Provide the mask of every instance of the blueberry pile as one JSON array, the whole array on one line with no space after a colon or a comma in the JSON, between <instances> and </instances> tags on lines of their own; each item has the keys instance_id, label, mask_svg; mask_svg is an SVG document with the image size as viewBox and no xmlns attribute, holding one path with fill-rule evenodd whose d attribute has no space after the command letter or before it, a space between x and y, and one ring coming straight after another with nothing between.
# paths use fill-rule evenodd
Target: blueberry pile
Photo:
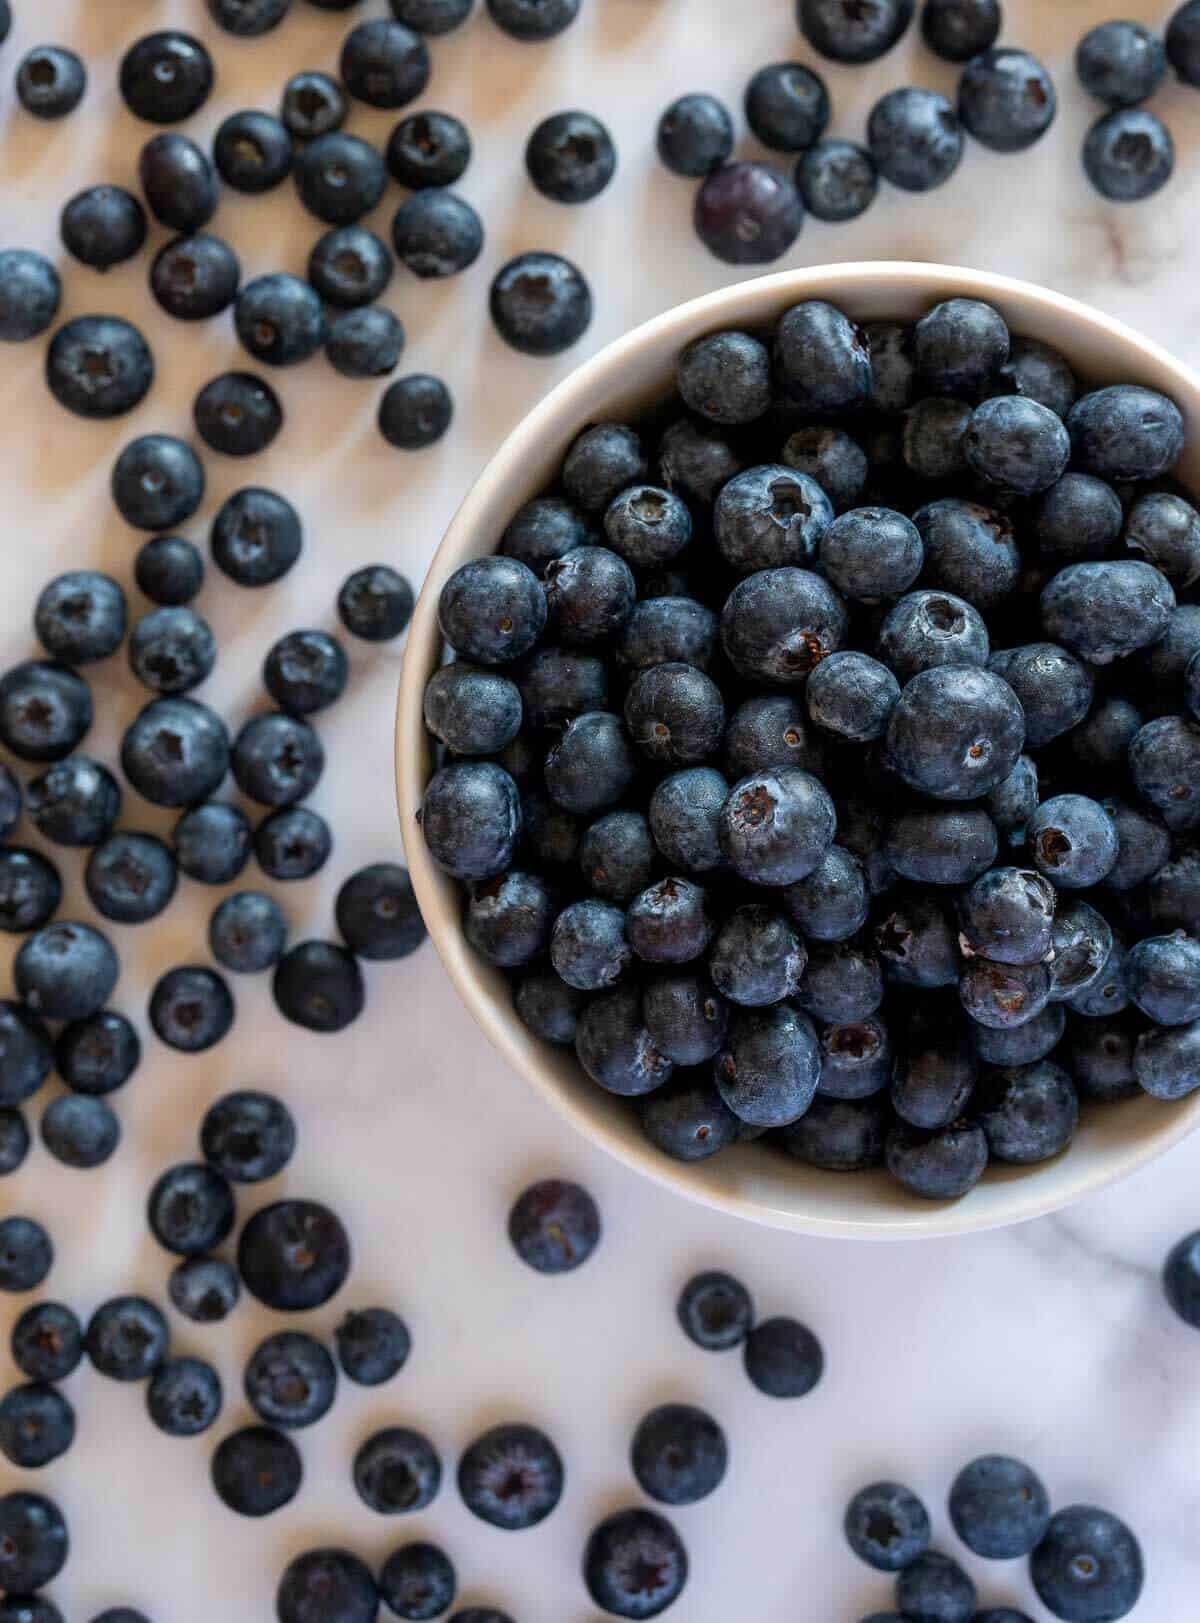
<instances>
[{"instance_id":1,"label":"blueberry pile","mask_svg":"<svg viewBox=\"0 0 1200 1623\"><path fill-rule=\"evenodd\" d=\"M974 1459L959 1472L950 1489L948 1508L953 1531L974 1555L989 1560L1008 1561L1028 1558L1031 1580L1041 1601L1055 1617L1067 1623L1116 1623L1134 1610L1144 1585L1143 1555L1137 1538L1120 1518L1096 1506L1076 1504L1053 1513L1044 1484L1033 1470L1017 1459L993 1454ZM866 1623L1032 1623L1025 1613L1009 1606L978 1610L975 1582L956 1560L931 1548L932 1528L928 1511L918 1496L898 1482L880 1481L863 1488L852 1498L844 1517L845 1537L855 1555L878 1572L895 1575L895 1610L871 1614Z\"/></svg>"},{"instance_id":2,"label":"blueberry pile","mask_svg":"<svg viewBox=\"0 0 1200 1623\"><path fill-rule=\"evenodd\" d=\"M1084 391L1062 354L1010 331L992 306L953 298L916 321L858 327L831 304L811 300L786 310L769 336L724 330L696 340L677 358L677 401L652 422L589 426L568 450L555 486L511 516L497 554L462 566L441 591L440 625L455 658L429 681L424 718L445 757L423 796L422 831L433 860L466 886L464 930L477 953L513 975L516 1013L542 1039L573 1047L595 1085L632 1100L649 1141L676 1159L694 1162L761 1134L805 1165L844 1172L882 1165L912 1194L942 1200L965 1195L991 1161L1030 1166L1066 1149L1083 1108L1144 1093L1173 1101L1200 1087L1200 599L1200 516L1171 474L1185 444L1181 413L1165 396L1129 383Z\"/></svg>"}]
</instances>

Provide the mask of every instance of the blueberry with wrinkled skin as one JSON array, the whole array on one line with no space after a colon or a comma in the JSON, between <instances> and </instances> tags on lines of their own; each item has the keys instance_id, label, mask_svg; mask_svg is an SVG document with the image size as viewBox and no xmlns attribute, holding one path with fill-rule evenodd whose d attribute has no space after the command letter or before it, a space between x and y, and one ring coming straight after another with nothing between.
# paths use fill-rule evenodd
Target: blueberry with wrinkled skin
<instances>
[{"instance_id":1,"label":"blueberry with wrinkled skin","mask_svg":"<svg viewBox=\"0 0 1200 1623\"><path fill-rule=\"evenodd\" d=\"M874 106L868 119L868 146L882 176L898 188L914 193L935 189L949 180L961 161L965 143L963 129L952 105L944 96L928 90L908 87L887 92Z\"/></svg>"},{"instance_id":2,"label":"blueberry with wrinkled skin","mask_svg":"<svg viewBox=\"0 0 1200 1623\"><path fill-rule=\"evenodd\" d=\"M841 646L847 633L847 613L840 597L818 576L805 568L787 567L761 571L740 581L729 595L721 614L721 638L725 652L741 677L775 686L799 686L818 663Z\"/></svg>"},{"instance_id":3,"label":"blueberry with wrinkled skin","mask_svg":"<svg viewBox=\"0 0 1200 1623\"><path fill-rule=\"evenodd\" d=\"M738 1006L764 1006L780 1002L796 993L807 962L806 947L784 918L768 906L747 903L730 914L718 930L709 952L709 972L716 989Z\"/></svg>"},{"instance_id":4,"label":"blueberry with wrinkled skin","mask_svg":"<svg viewBox=\"0 0 1200 1623\"><path fill-rule=\"evenodd\" d=\"M629 944L640 959L657 963L687 963L700 956L707 948L715 929L707 895L700 886L686 879L670 877L652 885L635 897L625 914L625 931Z\"/></svg>"},{"instance_id":5,"label":"blueberry with wrinkled skin","mask_svg":"<svg viewBox=\"0 0 1200 1623\"><path fill-rule=\"evenodd\" d=\"M851 1499L844 1517L844 1532L851 1549L864 1562L880 1572L899 1572L928 1550L931 1538L931 1526L927 1510L919 1498L903 1485L883 1480L863 1488Z\"/></svg>"},{"instance_id":6,"label":"blueberry with wrinkled skin","mask_svg":"<svg viewBox=\"0 0 1200 1623\"><path fill-rule=\"evenodd\" d=\"M861 865L856 857L839 845L833 843L825 852L809 874L784 889L780 895L785 908L807 937L823 941L846 939L856 933L866 921L869 913L869 893Z\"/></svg>"},{"instance_id":7,"label":"blueberry with wrinkled skin","mask_svg":"<svg viewBox=\"0 0 1200 1623\"><path fill-rule=\"evenodd\" d=\"M1152 390L1129 384L1111 386L1087 394L1075 403L1067 420L1075 463L1081 470L1111 482L1155 479L1172 469L1184 445L1184 424L1178 408L1169 398Z\"/></svg>"},{"instance_id":8,"label":"blueberry with wrinkled skin","mask_svg":"<svg viewBox=\"0 0 1200 1623\"><path fill-rule=\"evenodd\" d=\"M898 1575L896 1583L897 1604L905 1617L924 1623L970 1623L975 1611L976 1591L973 1582L954 1560L933 1550L927 1550L917 1557Z\"/></svg>"},{"instance_id":9,"label":"blueberry with wrinkled skin","mask_svg":"<svg viewBox=\"0 0 1200 1623\"><path fill-rule=\"evenodd\" d=\"M1044 963L1018 965L994 962L982 957L974 957L966 962L959 979L959 995L966 1012L980 1024L999 1029L1020 1026L1040 1014L1050 999L1052 987L1052 970Z\"/></svg>"},{"instance_id":10,"label":"blueberry with wrinkled skin","mask_svg":"<svg viewBox=\"0 0 1200 1623\"><path fill-rule=\"evenodd\" d=\"M1069 1144L1078 1121L1078 1099L1071 1079L1061 1067L1047 1059L1032 1064L991 1071L985 1078L976 1102L977 1118L986 1135L992 1156L1009 1164L1032 1165L1060 1153Z\"/></svg>"},{"instance_id":11,"label":"blueberry with wrinkled skin","mask_svg":"<svg viewBox=\"0 0 1200 1623\"><path fill-rule=\"evenodd\" d=\"M820 1070L820 1052L815 1030L808 1016L781 1003L771 1008L734 1011L725 1045L714 1061L714 1079L723 1099L738 1118L752 1126L779 1127L797 1119L809 1107L817 1087Z\"/></svg>"},{"instance_id":12,"label":"blueberry with wrinkled skin","mask_svg":"<svg viewBox=\"0 0 1200 1623\"><path fill-rule=\"evenodd\" d=\"M674 1068L672 1061L656 1048L643 1021L640 992L633 987L620 987L593 998L579 1016L575 1038L576 1053L583 1068L592 1080L608 1091L626 1097L634 1097L651 1092L668 1081Z\"/></svg>"},{"instance_id":13,"label":"blueberry with wrinkled skin","mask_svg":"<svg viewBox=\"0 0 1200 1623\"><path fill-rule=\"evenodd\" d=\"M925 586L937 587L961 597L981 611L988 612L1000 604L1016 589L1021 569L1021 558L1011 523L1002 515L975 502L946 498L925 505L914 514L913 521L921 535L926 557L920 583Z\"/></svg>"},{"instance_id":14,"label":"blueberry with wrinkled skin","mask_svg":"<svg viewBox=\"0 0 1200 1623\"><path fill-rule=\"evenodd\" d=\"M988 1145L982 1129L975 1123L957 1122L944 1129L930 1133L898 1123L889 1133L885 1151L888 1170L912 1194L924 1199L945 1200L961 1198L977 1183L987 1165Z\"/></svg>"},{"instance_id":15,"label":"blueberry with wrinkled skin","mask_svg":"<svg viewBox=\"0 0 1200 1623\"><path fill-rule=\"evenodd\" d=\"M1083 146L1083 165L1088 178L1099 193L1110 201L1121 203L1141 202L1159 192L1170 180L1174 172L1175 150L1173 138L1166 125L1147 109L1136 107L1117 110L1102 117L1089 131Z\"/></svg>"},{"instance_id":16,"label":"blueberry with wrinkled skin","mask_svg":"<svg viewBox=\"0 0 1200 1623\"><path fill-rule=\"evenodd\" d=\"M876 651L902 684L922 671L938 666L985 666L989 660L990 643L986 625L976 607L947 591L926 589L907 593L891 608L880 627Z\"/></svg>"},{"instance_id":17,"label":"blueberry with wrinkled skin","mask_svg":"<svg viewBox=\"0 0 1200 1623\"><path fill-rule=\"evenodd\" d=\"M729 1007L706 976L685 971L661 975L646 984L643 997L643 1017L648 1034L655 1047L676 1065L689 1067L697 1066L714 1057L723 1045L728 1028ZM688 1103L695 1105L699 1087L692 1078L686 1084L692 1090ZM704 1108L712 1110L707 1099L700 1099ZM677 1108L672 1115L676 1119L681 1113Z\"/></svg>"},{"instance_id":18,"label":"blueberry with wrinkled skin","mask_svg":"<svg viewBox=\"0 0 1200 1623\"><path fill-rule=\"evenodd\" d=\"M940 799L958 800L978 798L1006 779L1020 755L1024 740L1024 719L1020 704L1009 685L989 672L962 665L945 665L919 672L906 684L891 715L887 736L888 758L894 770L914 789Z\"/></svg>"},{"instance_id":19,"label":"blueberry with wrinkled skin","mask_svg":"<svg viewBox=\"0 0 1200 1623\"><path fill-rule=\"evenodd\" d=\"M723 165L707 174L696 194L693 217L696 234L714 257L729 264L765 264L780 258L793 245L803 226L804 209L790 176L774 164L741 161Z\"/></svg>"},{"instance_id":20,"label":"blueberry with wrinkled skin","mask_svg":"<svg viewBox=\"0 0 1200 1623\"><path fill-rule=\"evenodd\" d=\"M541 586L549 624L562 642L577 647L591 647L607 641L620 631L631 615L637 595L635 579L626 561L608 548L588 545L577 547L545 566Z\"/></svg>"},{"instance_id":21,"label":"blueberry with wrinkled skin","mask_svg":"<svg viewBox=\"0 0 1200 1623\"><path fill-rule=\"evenodd\" d=\"M1084 1505L1073 1505L1054 1514L1045 1535L1031 1556L1030 1571L1033 1585L1044 1605L1057 1616L1073 1623L1110 1623L1125 1616L1136 1606L1144 1584L1143 1556L1137 1538L1125 1523L1107 1511Z\"/></svg>"},{"instance_id":22,"label":"blueberry with wrinkled skin","mask_svg":"<svg viewBox=\"0 0 1200 1623\"><path fill-rule=\"evenodd\" d=\"M958 901L959 922L963 940L974 953L996 962L1026 964L1046 961L1052 950L1052 932L1056 901L1055 889L1044 876L1016 867L998 867L978 878Z\"/></svg>"},{"instance_id":23,"label":"blueberry with wrinkled skin","mask_svg":"<svg viewBox=\"0 0 1200 1623\"><path fill-rule=\"evenodd\" d=\"M892 1048L887 1028L878 1015L869 1015L862 1020L825 1025L820 1034L821 1068L817 1094L840 1100L858 1100L879 1094L888 1084L893 1068Z\"/></svg>"},{"instance_id":24,"label":"blueberry with wrinkled skin","mask_svg":"<svg viewBox=\"0 0 1200 1623\"><path fill-rule=\"evenodd\" d=\"M910 986L928 989L952 986L957 982L959 966L959 944L949 910L934 890L915 888L889 895L886 909L873 934L874 947L884 973L885 983L894 986Z\"/></svg>"},{"instance_id":25,"label":"blueberry with wrinkled skin","mask_svg":"<svg viewBox=\"0 0 1200 1623\"><path fill-rule=\"evenodd\" d=\"M970 467L987 481L1027 497L1054 486L1065 471L1071 452L1071 442L1066 427L1057 415L1035 401L1019 396L999 396L983 402L974 412L963 437L963 452Z\"/></svg>"},{"instance_id":26,"label":"blueberry with wrinkled skin","mask_svg":"<svg viewBox=\"0 0 1200 1623\"><path fill-rule=\"evenodd\" d=\"M1068 895L1059 897L1052 930L1052 956L1049 961L1051 980L1050 996L1054 1000L1064 1000L1076 997L1094 985L1102 974L1112 951L1114 938L1111 926L1089 903Z\"/></svg>"}]
</instances>

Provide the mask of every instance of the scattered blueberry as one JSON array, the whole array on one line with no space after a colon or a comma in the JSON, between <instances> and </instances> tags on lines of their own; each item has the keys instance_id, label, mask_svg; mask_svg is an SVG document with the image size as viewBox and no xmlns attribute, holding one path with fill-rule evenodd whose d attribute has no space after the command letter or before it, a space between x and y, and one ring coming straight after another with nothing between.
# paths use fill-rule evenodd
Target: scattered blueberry
<instances>
[{"instance_id":1,"label":"scattered blueberry","mask_svg":"<svg viewBox=\"0 0 1200 1623\"><path fill-rule=\"evenodd\" d=\"M557 1274L574 1270L589 1259L600 1239L601 1227L599 1212L592 1197L578 1185L558 1180L549 1180L530 1186L512 1207L508 1224L509 1237L520 1258L539 1273Z\"/></svg>"},{"instance_id":2,"label":"scattered blueberry","mask_svg":"<svg viewBox=\"0 0 1200 1623\"><path fill-rule=\"evenodd\" d=\"M1050 1521L1050 1501L1038 1476L1021 1462L1004 1456L990 1455L977 1459L960 1471L952 1486L949 1501L950 1516L957 1534L975 1554L992 1559L1011 1559L1026 1556L1042 1541Z\"/></svg>"},{"instance_id":3,"label":"scattered blueberry","mask_svg":"<svg viewBox=\"0 0 1200 1623\"><path fill-rule=\"evenodd\" d=\"M467 1509L486 1523L506 1531L521 1531L541 1523L556 1507L563 1492L564 1472L561 1460L549 1437L530 1425L505 1424L496 1426L477 1439L464 1451L459 1463L457 1478L460 1493Z\"/></svg>"},{"instance_id":4,"label":"scattered blueberry","mask_svg":"<svg viewBox=\"0 0 1200 1623\"><path fill-rule=\"evenodd\" d=\"M228 1508L239 1514L251 1517L265 1516L289 1503L299 1490L302 1477L301 1457L294 1443L284 1434L266 1426L248 1426L222 1439L213 1455L211 1465L212 1480L217 1495ZM295 1613L296 1623L312 1614ZM375 1613L362 1613L364 1620L373 1619Z\"/></svg>"},{"instance_id":5,"label":"scattered blueberry","mask_svg":"<svg viewBox=\"0 0 1200 1623\"><path fill-rule=\"evenodd\" d=\"M68 1400L53 1386L34 1383L10 1388L0 1400L0 1450L12 1466L29 1469L44 1467L67 1452L74 1441L76 1427L74 1409Z\"/></svg>"},{"instance_id":6,"label":"scattered blueberry","mask_svg":"<svg viewBox=\"0 0 1200 1623\"><path fill-rule=\"evenodd\" d=\"M803 1397L819 1383L824 1369L824 1356L820 1343L807 1327L790 1318L778 1317L758 1322L746 1337L743 1356L746 1372L754 1386L766 1395L777 1398Z\"/></svg>"},{"instance_id":7,"label":"scattered blueberry","mask_svg":"<svg viewBox=\"0 0 1200 1623\"><path fill-rule=\"evenodd\" d=\"M592 294L583 274L569 260L547 251L526 252L507 262L494 276L490 293L490 313L497 331L505 342L521 353L537 356L557 355L578 342L592 320ZM526 3L530 0L507 0L507 3Z\"/></svg>"},{"instance_id":8,"label":"scattered blueberry","mask_svg":"<svg viewBox=\"0 0 1200 1623\"><path fill-rule=\"evenodd\" d=\"M344 1374L358 1385L373 1387L390 1380L406 1363L411 1347L411 1337L403 1320L391 1310L382 1306L350 1311L335 1329L335 1338L338 1360Z\"/></svg>"},{"instance_id":9,"label":"scattered blueberry","mask_svg":"<svg viewBox=\"0 0 1200 1623\"><path fill-rule=\"evenodd\" d=\"M241 267L236 255L226 242L210 234L200 232L169 241L158 253L151 266L150 287L154 297L167 314L179 320L201 321L219 313L233 304L240 283Z\"/></svg>"},{"instance_id":10,"label":"scattered blueberry","mask_svg":"<svg viewBox=\"0 0 1200 1623\"><path fill-rule=\"evenodd\" d=\"M169 1169L160 1176L152 1188L147 1205L148 1222L154 1236L165 1249L179 1256L197 1256L213 1250L224 1241L232 1230L235 1214L232 1191L222 1174L206 1163L184 1163Z\"/></svg>"},{"instance_id":11,"label":"scattered blueberry","mask_svg":"<svg viewBox=\"0 0 1200 1623\"><path fill-rule=\"evenodd\" d=\"M269 1425L292 1429L312 1425L328 1412L334 1401L336 1390L336 1368L331 1355L323 1345L310 1335L293 1331L283 1331L268 1337L252 1352L245 1366L244 1389L247 1400L261 1419Z\"/></svg>"},{"instance_id":12,"label":"scattered blueberry","mask_svg":"<svg viewBox=\"0 0 1200 1623\"><path fill-rule=\"evenodd\" d=\"M849 1501L844 1520L844 1531L851 1550L863 1561L881 1572L900 1572L929 1550L931 1526L927 1510L921 1500L905 1486L889 1481L882 1481L863 1488Z\"/></svg>"},{"instance_id":13,"label":"scattered blueberry","mask_svg":"<svg viewBox=\"0 0 1200 1623\"><path fill-rule=\"evenodd\" d=\"M720 1485L727 1467L727 1444L720 1425L706 1412L688 1405L667 1403L644 1416L634 1434L631 1452L633 1472L641 1488L653 1499L672 1506L693 1504L708 1496Z\"/></svg>"},{"instance_id":14,"label":"scattered blueberry","mask_svg":"<svg viewBox=\"0 0 1200 1623\"><path fill-rule=\"evenodd\" d=\"M404 450L419 450L437 442L447 431L453 415L453 400L447 387L441 379L427 374L411 374L390 385L381 398L378 413L379 431L389 444Z\"/></svg>"},{"instance_id":15,"label":"scattered blueberry","mask_svg":"<svg viewBox=\"0 0 1200 1623\"><path fill-rule=\"evenodd\" d=\"M220 1322L232 1312L240 1296L240 1285L236 1269L224 1259L198 1256L186 1258L173 1269L168 1280L168 1295L173 1306L189 1320L200 1324Z\"/></svg>"},{"instance_id":16,"label":"scattered blueberry","mask_svg":"<svg viewBox=\"0 0 1200 1623\"><path fill-rule=\"evenodd\" d=\"M37 336L48 328L57 314L61 299L61 282L57 271L45 257L29 250L10 248L0 251L0 342L24 342Z\"/></svg>"},{"instance_id":17,"label":"scattered blueberry","mask_svg":"<svg viewBox=\"0 0 1200 1623\"><path fill-rule=\"evenodd\" d=\"M623 1618L642 1619L658 1616L678 1598L686 1584L689 1566L686 1548L673 1525L657 1512L639 1507L615 1512L593 1529L585 1548L583 1566L585 1584L594 1603L606 1612Z\"/></svg>"},{"instance_id":18,"label":"scattered blueberry","mask_svg":"<svg viewBox=\"0 0 1200 1623\"><path fill-rule=\"evenodd\" d=\"M213 161L222 180L236 191L252 195L262 194L279 185L293 169L293 142L284 125L273 115L257 110L244 110L229 115L217 129L213 142Z\"/></svg>"},{"instance_id":19,"label":"scattered blueberry","mask_svg":"<svg viewBox=\"0 0 1200 1623\"><path fill-rule=\"evenodd\" d=\"M1137 1538L1121 1519L1104 1510L1085 1505L1074 1505L1057 1512L1050 1520L1046 1534L1031 1556L1030 1569L1033 1584L1044 1605L1067 1623L1103 1623L1122 1618L1135 1607L1143 1587L1144 1574L1142 1554Z\"/></svg>"},{"instance_id":20,"label":"scattered blueberry","mask_svg":"<svg viewBox=\"0 0 1200 1623\"><path fill-rule=\"evenodd\" d=\"M276 393L266 381L252 373L226 372L210 380L197 394L193 406L193 415L198 434L210 448L226 455L237 456L257 455L275 440L283 424L283 409Z\"/></svg>"},{"instance_id":21,"label":"scattered blueberry","mask_svg":"<svg viewBox=\"0 0 1200 1623\"><path fill-rule=\"evenodd\" d=\"M385 1605L401 1619L421 1621L439 1617L449 1610L457 1591L457 1581L454 1567L444 1552L432 1544L416 1542L404 1545L389 1554L379 1574L379 1590Z\"/></svg>"},{"instance_id":22,"label":"scattered blueberry","mask_svg":"<svg viewBox=\"0 0 1200 1623\"><path fill-rule=\"evenodd\" d=\"M126 105L134 115L148 122L159 124L174 124L188 118L204 104L213 89L215 74L212 59L204 45L192 35L176 30L163 30L141 37L125 52L119 67L119 88Z\"/></svg>"},{"instance_id":23,"label":"scattered blueberry","mask_svg":"<svg viewBox=\"0 0 1200 1623\"><path fill-rule=\"evenodd\" d=\"M88 1323L85 1335L85 1346L89 1359L100 1374L119 1381L130 1382L148 1379L166 1358L169 1337L167 1323L161 1311L145 1298L134 1296L112 1298L96 1309Z\"/></svg>"},{"instance_id":24,"label":"scattered blueberry","mask_svg":"<svg viewBox=\"0 0 1200 1623\"><path fill-rule=\"evenodd\" d=\"M304 1311L325 1304L344 1283L350 1267L350 1242L342 1224L332 1211L316 1202L289 1198L261 1208L246 1221L238 1242L238 1267L248 1291L267 1306L282 1312Z\"/></svg>"},{"instance_id":25,"label":"scattered blueberry","mask_svg":"<svg viewBox=\"0 0 1200 1623\"><path fill-rule=\"evenodd\" d=\"M702 178L723 166L732 154L735 130L726 106L714 96L694 92L681 97L670 105L661 116L657 129L657 150L662 161L673 173L690 178Z\"/></svg>"},{"instance_id":26,"label":"scattered blueberry","mask_svg":"<svg viewBox=\"0 0 1200 1623\"><path fill-rule=\"evenodd\" d=\"M452 114L435 111L425 111L405 116L393 129L385 151L385 159L389 172L398 183L412 190L453 185L466 170L472 155L471 137L465 124Z\"/></svg>"},{"instance_id":27,"label":"scattered blueberry","mask_svg":"<svg viewBox=\"0 0 1200 1623\"><path fill-rule=\"evenodd\" d=\"M233 997L225 980L215 972L204 967L190 966L168 970L156 982L149 1001L149 1018L156 1035L169 1046L182 1052L197 1053L211 1048L226 1035L233 1023L235 1012Z\"/></svg>"},{"instance_id":28,"label":"scattered blueberry","mask_svg":"<svg viewBox=\"0 0 1200 1623\"><path fill-rule=\"evenodd\" d=\"M63 1380L77 1368L83 1356L83 1330L77 1317L69 1308L52 1301L43 1301L26 1308L13 1325L11 1336L12 1356L19 1369L33 1382L53 1382Z\"/></svg>"},{"instance_id":29,"label":"scattered blueberry","mask_svg":"<svg viewBox=\"0 0 1200 1623\"><path fill-rule=\"evenodd\" d=\"M45 120L55 120L69 115L82 101L87 85L87 73L84 63L75 52L64 46L37 46L27 54L18 65L15 82L18 100L28 113Z\"/></svg>"},{"instance_id":30,"label":"scattered blueberry","mask_svg":"<svg viewBox=\"0 0 1200 1623\"><path fill-rule=\"evenodd\" d=\"M375 1623L379 1605L379 1591L369 1569L358 1557L343 1549L325 1548L306 1552L294 1558L283 1573L276 1595L276 1612L279 1623L361 1623Z\"/></svg>"},{"instance_id":31,"label":"scattered blueberry","mask_svg":"<svg viewBox=\"0 0 1200 1623\"><path fill-rule=\"evenodd\" d=\"M211 1106L203 1119L200 1136L201 1148L206 1160L229 1180L239 1183L256 1183L274 1176L288 1164L294 1151L296 1136L294 1121L286 1106L272 1095L247 1090L226 1094Z\"/></svg>"},{"instance_id":32,"label":"scattered blueberry","mask_svg":"<svg viewBox=\"0 0 1200 1623\"><path fill-rule=\"evenodd\" d=\"M81 1170L93 1169L105 1163L116 1150L121 1134L119 1121L104 1099L72 1094L52 1100L43 1113L40 1126L42 1140L47 1150L62 1164Z\"/></svg>"}]
</instances>

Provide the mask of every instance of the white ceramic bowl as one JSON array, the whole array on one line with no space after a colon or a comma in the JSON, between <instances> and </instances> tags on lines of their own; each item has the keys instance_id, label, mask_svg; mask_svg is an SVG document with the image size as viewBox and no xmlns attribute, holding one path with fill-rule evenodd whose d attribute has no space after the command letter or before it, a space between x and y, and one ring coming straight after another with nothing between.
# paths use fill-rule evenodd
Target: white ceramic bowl
<instances>
[{"instance_id":1,"label":"white ceramic bowl","mask_svg":"<svg viewBox=\"0 0 1200 1623\"><path fill-rule=\"evenodd\" d=\"M514 1015L507 979L474 955L463 937L461 890L430 861L415 817L432 765L422 719L423 686L441 657L436 605L444 582L464 562L495 550L502 529L520 504L549 485L575 435L591 421L634 417L671 392L674 359L683 345L703 333L726 327L764 327L800 299L827 298L858 320L913 319L938 300L957 295L986 299L1000 309L1014 332L1047 341L1065 353L1086 383L1135 381L1173 396L1187 419L1189 441L1182 473L1200 485L1200 381L1166 352L1089 307L1025 282L963 269L912 263L875 262L785 272L733 286L678 307L610 345L557 386L508 437L460 507L434 559L415 610L401 682L396 727L397 794L408 864L430 934L467 1007L506 1062L589 1138L623 1162L687 1198L762 1224L823 1236L892 1239L941 1236L1015 1223L1061 1208L1135 1170L1187 1135L1200 1122L1200 1093L1177 1105L1145 1098L1087 1112L1071 1149L1039 1169L991 1168L973 1191L957 1203L928 1203L909 1196L886 1174L840 1175L813 1170L753 1144L732 1148L706 1162L681 1166L644 1140L628 1101L609 1096L584 1075L570 1050L557 1050L535 1039Z\"/></svg>"}]
</instances>

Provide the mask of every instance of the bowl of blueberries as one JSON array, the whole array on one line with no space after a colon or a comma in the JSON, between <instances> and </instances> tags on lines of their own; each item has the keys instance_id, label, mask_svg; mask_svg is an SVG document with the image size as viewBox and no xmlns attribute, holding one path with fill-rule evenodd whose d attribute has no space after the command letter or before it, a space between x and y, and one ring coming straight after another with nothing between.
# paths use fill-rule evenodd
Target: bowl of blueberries
<instances>
[{"instance_id":1,"label":"bowl of blueberries","mask_svg":"<svg viewBox=\"0 0 1200 1623\"><path fill-rule=\"evenodd\" d=\"M1200 525L1187 485L1200 477L1200 381L1166 352L1095 310L1019 280L935 265L878 262L790 271L726 288L662 315L599 353L545 398L505 442L457 513L430 571L413 620L397 712L397 787L407 860L430 933L465 1004L504 1059L594 1142L682 1195L763 1224L828 1236L908 1239L1000 1226L1058 1209L1132 1171L1189 1133L1200 1117Z\"/></svg>"}]
</instances>

